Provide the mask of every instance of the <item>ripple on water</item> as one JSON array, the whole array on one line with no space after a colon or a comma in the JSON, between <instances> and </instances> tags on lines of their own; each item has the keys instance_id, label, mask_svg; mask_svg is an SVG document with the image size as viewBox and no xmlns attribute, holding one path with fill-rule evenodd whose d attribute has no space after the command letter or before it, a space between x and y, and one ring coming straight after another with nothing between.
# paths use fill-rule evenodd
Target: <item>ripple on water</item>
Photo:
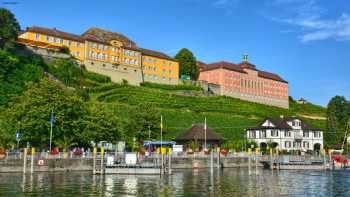
<instances>
[{"instance_id":1,"label":"ripple on water","mask_svg":"<svg viewBox=\"0 0 350 197\"><path fill-rule=\"evenodd\" d=\"M21 174L0 174L0 196L38 196L72 196L350 196L350 171L279 171L259 170L257 174L253 169L250 174L247 169L225 169L216 171L212 174L207 170L192 171L192 170L175 171L172 176L139 176L113 175L97 176L87 172L53 173L36 173L32 175L28 174L24 176Z\"/></svg>"}]
</instances>

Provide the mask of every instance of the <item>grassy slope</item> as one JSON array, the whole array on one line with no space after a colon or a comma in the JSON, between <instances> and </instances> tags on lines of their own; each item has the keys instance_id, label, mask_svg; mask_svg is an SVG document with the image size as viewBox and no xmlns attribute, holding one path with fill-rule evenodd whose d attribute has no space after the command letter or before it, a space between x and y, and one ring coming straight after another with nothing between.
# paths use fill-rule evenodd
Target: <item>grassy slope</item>
<instances>
[{"instance_id":1,"label":"grassy slope","mask_svg":"<svg viewBox=\"0 0 350 197\"><path fill-rule=\"evenodd\" d=\"M168 139L173 139L186 128L190 127L194 123L199 123L204 121L204 117L207 117L208 126L214 128L217 132L222 134L226 139L235 138L241 138L245 128L255 126L267 116L277 117L281 115L287 116L304 115L321 117L325 116L326 109L312 104L302 105L292 102L289 110L249 102L224 96L201 97L183 96L179 95L179 90L162 89L151 87L122 86L114 84L108 84L96 89L92 92L93 102L101 102L105 104L107 108L111 110L115 113L119 114L126 118L128 117L128 110L132 107L140 103L152 103L157 106L163 115L165 121L164 126L166 132L165 137ZM317 127L325 128L325 120L313 120L303 118L310 124Z\"/></svg>"}]
</instances>

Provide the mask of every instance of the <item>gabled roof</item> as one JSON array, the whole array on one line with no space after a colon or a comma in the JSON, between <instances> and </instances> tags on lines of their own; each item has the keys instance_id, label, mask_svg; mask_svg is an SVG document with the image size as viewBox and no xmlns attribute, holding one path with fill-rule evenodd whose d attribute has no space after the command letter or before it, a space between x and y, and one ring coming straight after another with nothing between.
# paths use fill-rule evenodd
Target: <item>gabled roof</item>
<instances>
[{"instance_id":1,"label":"gabled roof","mask_svg":"<svg viewBox=\"0 0 350 197\"><path fill-rule=\"evenodd\" d=\"M260 71L259 69L258 74L259 78L260 77L274 80L286 83L288 83L288 82L281 78L279 75L272 73L264 71Z\"/></svg>"},{"instance_id":2,"label":"gabled roof","mask_svg":"<svg viewBox=\"0 0 350 197\"><path fill-rule=\"evenodd\" d=\"M200 68L200 71L206 71L213 70L221 68L225 69L242 73L248 73L243 69L249 69L257 71L259 77L273 80L278 81L285 83L289 83L288 82L281 78L279 75L272 73L264 71L258 70L255 65L250 63L246 61L244 61L238 64L236 64L224 61L219 61L221 62L217 62L209 64L204 64L197 62Z\"/></svg>"},{"instance_id":3,"label":"gabled roof","mask_svg":"<svg viewBox=\"0 0 350 197\"><path fill-rule=\"evenodd\" d=\"M127 47L134 48L138 48L135 42L130 39L124 35L120 33L114 32L107 30L94 27L92 27L82 34L82 37L84 37L84 39L97 42L108 44L111 44L109 43L113 40L121 41L120 42Z\"/></svg>"},{"instance_id":4,"label":"gabled roof","mask_svg":"<svg viewBox=\"0 0 350 197\"><path fill-rule=\"evenodd\" d=\"M27 31L30 32L39 33L43 34L57 37L62 38L69 40L72 40L80 42L84 42L84 40L81 36L70 33L64 32L59 30L55 28L51 29L42 27L34 26L27 28L26 32Z\"/></svg>"},{"instance_id":5,"label":"gabled roof","mask_svg":"<svg viewBox=\"0 0 350 197\"><path fill-rule=\"evenodd\" d=\"M163 59L165 59L173 61L177 61L176 59L172 58L164 53L157 51L148 49L140 48L141 51L143 55L155 57Z\"/></svg>"},{"instance_id":6,"label":"gabled roof","mask_svg":"<svg viewBox=\"0 0 350 197\"><path fill-rule=\"evenodd\" d=\"M302 120L300 118L294 117L280 118L282 117L277 118L273 118L269 117L270 118L267 118L259 124L259 126L246 129L248 130L257 130L262 129L260 130L269 129L275 129L288 130L292 130L292 127L286 122L291 121L297 119L301 121L301 126L302 130L309 131L317 130L321 130L322 129L315 128L307 124ZM270 121L271 123L275 125L275 127L271 126L263 126L263 125L266 121Z\"/></svg>"},{"instance_id":7,"label":"gabled roof","mask_svg":"<svg viewBox=\"0 0 350 197\"><path fill-rule=\"evenodd\" d=\"M202 71L214 70L217 69L221 68L234 71L244 73L246 73L239 65L232 63L224 61L219 61L221 62L217 62L209 64L203 65L203 69Z\"/></svg>"},{"instance_id":8,"label":"gabled roof","mask_svg":"<svg viewBox=\"0 0 350 197\"><path fill-rule=\"evenodd\" d=\"M186 130L175 139L175 141L179 141L198 140L205 140L205 137L204 124L194 124L192 127ZM219 134L215 133L213 129L208 127L207 126L206 135L206 139L209 141L220 141L224 139Z\"/></svg>"}]
</instances>

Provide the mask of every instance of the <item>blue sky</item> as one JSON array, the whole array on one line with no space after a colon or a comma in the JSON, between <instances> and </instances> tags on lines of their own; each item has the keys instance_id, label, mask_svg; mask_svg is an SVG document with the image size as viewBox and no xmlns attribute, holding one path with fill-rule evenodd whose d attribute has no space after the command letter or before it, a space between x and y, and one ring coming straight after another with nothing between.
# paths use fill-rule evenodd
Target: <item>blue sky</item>
<instances>
[{"instance_id":1,"label":"blue sky","mask_svg":"<svg viewBox=\"0 0 350 197\"><path fill-rule=\"evenodd\" d=\"M243 53L248 53L250 62L256 64L259 69L277 73L289 82L290 95L296 98L303 97L312 102L321 105L326 105L332 96L341 95L350 99L350 4L349 0L167 0L127 1L115 0L111 1L69 0L0 0L0 6L5 7L14 12L22 28L34 25L57 28L69 32L80 34L90 27L95 26L123 33L143 47L162 51L174 56L178 50L184 47L188 48L196 55L197 59L208 63L223 60L239 63Z\"/></svg>"}]
</instances>

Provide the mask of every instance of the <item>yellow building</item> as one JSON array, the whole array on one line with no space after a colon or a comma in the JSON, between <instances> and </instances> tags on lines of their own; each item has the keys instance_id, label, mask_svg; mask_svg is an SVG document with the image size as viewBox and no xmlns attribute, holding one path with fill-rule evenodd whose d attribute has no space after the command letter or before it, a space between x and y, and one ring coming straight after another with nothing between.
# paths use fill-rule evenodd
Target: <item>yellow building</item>
<instances>
[{"instance_id":1,"label":"yellow building","mask_svg":"<svg viewBox=\"0 0 350 197\"><path fill-rule=\"evenodd\" d=\"M179 66L179 65L178 61L170 57L165 54L160 52L147 49L141 49L142 55L142 65L144 80L145 81L157 83L172 84L178 84Z\"/></svg>"},{"instance_id":2,"label":"yellow building","mask_svg":"<svg viewBox=\"0 0 350 197\"><path fill-rule=\"evenodd\" d=\"M54 28L54 29L45 28L41 27L33 26L34 27L27 28L25 32L19 36L19 41L24 44L31 45L37 45L35 46L46 48L65 47L69 48L71 54L79 60L82 61L85 59L85 43L84 39L80 36L73 34L60 31Z\"/></svg>"},{"instance_id":3,"label":"yellow building","mask_svg":"<svg viewBox=\"0 0 350 197\"><path fill-rule=\"evenodd\" d=\"M38 27L34 26L29 28L19 36L19 42L26 45L49 49L59 49L65 47L69 48L71 54L75 57L90 71L109 76L115 82L120 82L125 80L134 85L138 85L145 81L168 84L178 84L179 65L177 61L168 56L163 53L151 50L139 48L136 43L125 36L119 33L97 28L90 28L81 35L77 35L53 29Z\"/></svg>"}]
</instances>

